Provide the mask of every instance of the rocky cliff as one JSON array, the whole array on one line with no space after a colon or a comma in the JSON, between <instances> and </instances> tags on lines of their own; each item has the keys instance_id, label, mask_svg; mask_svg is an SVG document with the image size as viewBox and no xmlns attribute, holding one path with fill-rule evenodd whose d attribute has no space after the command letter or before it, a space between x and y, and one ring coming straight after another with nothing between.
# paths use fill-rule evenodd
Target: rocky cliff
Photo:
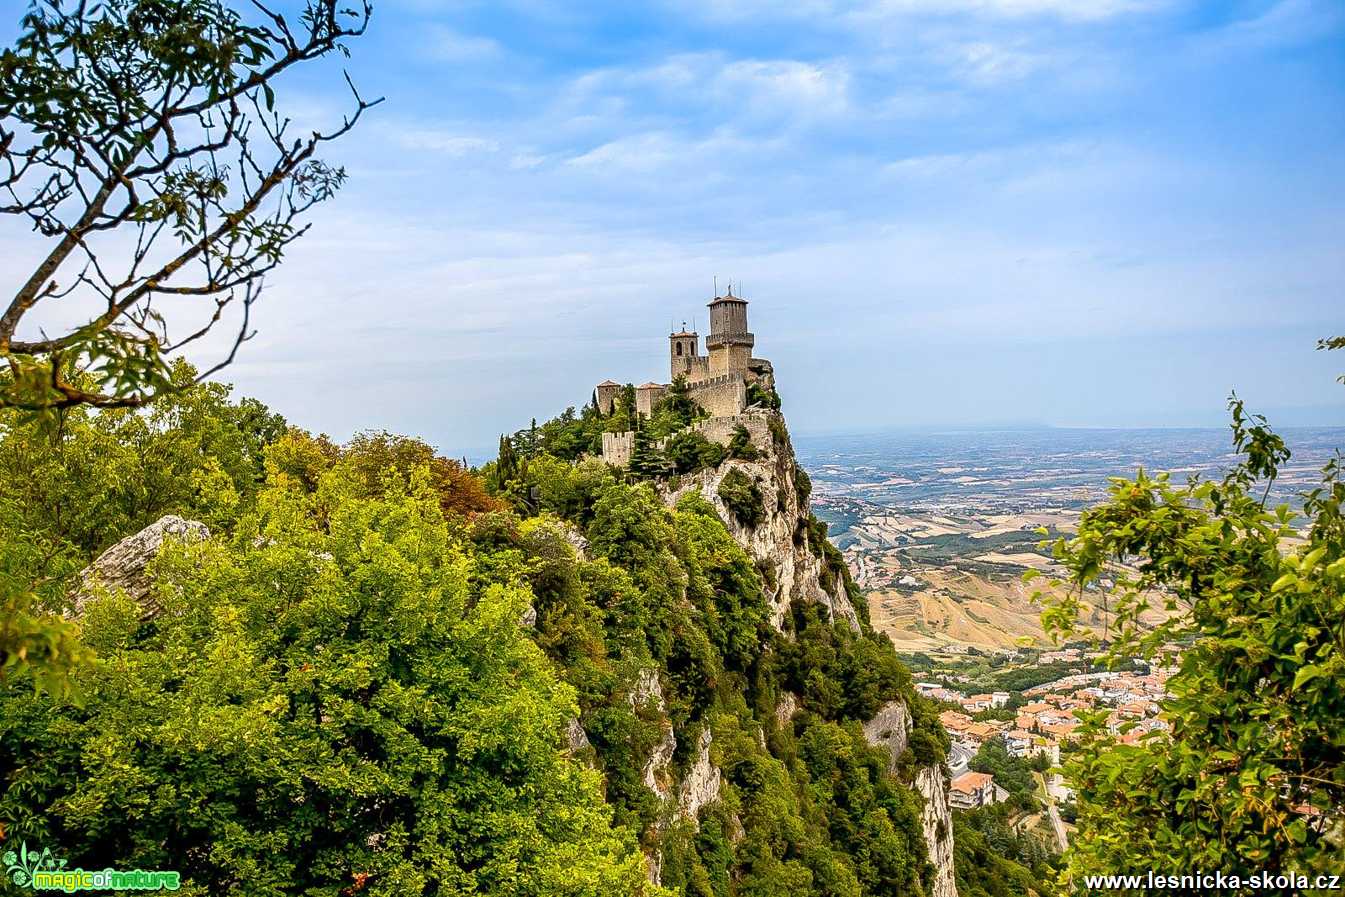
<instances>
[{"instance_id":1,"label":"rocky cliff","mask_svg":"<svg viewBox=\"0 0 1345 897\"><path fill-rule=\"evenodd\" d=\"M833 618L859 631L860 626L855 607L846 593L843 575L833 565L843 563L837 554L830 562L817 534L809 532L808 477L797 464L783 416L774 411L752 410L736 417L711 419L696 427L709 438L723 440L739 425L749 433L756 458L732 460L670 483L666 498L670 505L689 492L698 492L715 507L735 538L754 559L766 582L774 627L781 630L791 602L798 600L823 604ZM743 522L728 505L720 492L725 480L735 470L747 476L761 493L763 519L754 523Z\"/></svg>"},{"instance_id":2,"label":"rocky cliff","mask_svg":"<svg viewBox=\"0 0 1345 897\"><path fill-rule=\"evenodd\" d=\"M746 428L756 457L731 459L718 466L669 481L662 491L669 506L694 491L713 505L733 536L755 561L765 581L773 626L783 633L791 602L802 600L824 606L832 620L858 632L862 629L859 614L847 590L848 572L836 567L844 562L823 543L807 504L810 488L806 472L798 466L783 416L774 411L753 409L732 419L711 419L698 427L706 436L726 442L731 429ZM953 863L953 827L948 796L948 779L942 764L919 767L912 784L925 802L921 816L922 833L934 873L929 897L957 897ZM896 774L898 759L906 751L913 718L904 700L890 701L863 727L866 740L888 750L890 757L889 770ZM717 794L719 771L711 767L707 750L711 733L704 731L696 765L680 785L683 818L696 819L696 811ZM760 494L762 514L755 522L741 520L722 493L725 479L735 470L747 476ZM797 696L785 692L776 708L776 724L785 724L797 710ZM688 794L704 795L700 801L688 802ZM661 798L672 792L659 788Z\"/></svg>"},{"instance_id":3,"label":"rocky cliff","mask_svg":"<svg viewBox=\"0 0 1345 897\"><path fill-rule=\"evenodd\" d=\"M917 771L914 786L925 802L921 817L922 832L931 864L936 868L930 897L957 897L953 860L953 825L948 794L949 781L942 764L922 767ZM911 712L904 701L893 701L886 704L863 728L865 737L870 744L887 748L890 758L889 770L896 772L898 759L906 750L912 727Z\"/></svg>"}]
</instances>

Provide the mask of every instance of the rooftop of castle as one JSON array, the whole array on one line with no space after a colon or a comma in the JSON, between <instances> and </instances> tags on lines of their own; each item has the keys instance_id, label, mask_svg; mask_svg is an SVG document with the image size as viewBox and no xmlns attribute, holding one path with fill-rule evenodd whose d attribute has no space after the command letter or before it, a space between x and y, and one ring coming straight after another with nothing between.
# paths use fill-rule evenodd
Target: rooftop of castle
<instances>
[{"instance_id":1,"label":"rooftop of castle","mask_svg":"<svg viewBox=\"0 0 1345 897\"><path fill-rule=\"evenodd\" d=\"M748 304L746 300L740 297L732 295L731 288L724 296L717 296L707 305L712 306L719 304L728 303Z\"/></svg>"}]
</instances>

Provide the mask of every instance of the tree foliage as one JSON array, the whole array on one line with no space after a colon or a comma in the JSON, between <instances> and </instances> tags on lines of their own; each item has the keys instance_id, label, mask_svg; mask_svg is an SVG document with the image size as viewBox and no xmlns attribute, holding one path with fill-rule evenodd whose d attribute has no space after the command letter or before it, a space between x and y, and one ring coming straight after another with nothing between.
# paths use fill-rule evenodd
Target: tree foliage
<instances>
[{"instance_id":1,"label":"tree foliage","mask_svg":"<svg viewBox=\"0 0 1345 897\"><path fill-rule=\"evenodd\" d=\"M59 610L79 569L112 541L169 512L210 522L212 539L168 546L152 565L154 618L119 592L99 591L72 626L95 657L73 667L80 705L31 690L42 665L15 665L0 686L0 813L10 839L59 844L72 862L181 869L185 893L326 894L462 893L591 895L652 893L637 846L663 859L663 882L677 893L713 895L862 895L927 891L931 876L920 825L920 799L906 786L916 767L941 763L948 742L885 638L832 622L821 605L801 603L773 627L769 568L754 563L703 496L690 492L669 508L662 483L629 480L595 458L575 463L546 450L580 418L538 424L506 440L488 476L509 470L504 502L485 494L482 481L417 440L369 432L344 445L288 427L276 415L182 369L182 385L144 410L65 408L50 418L2 417L0 464L15 472L0 489L24 514L0 522L5 581L33 586L49 570L32 609ZM701 733L710 733L710 761L722 772L717 797L689 819L651 789L650 778L674 789L697 761ZM890 700L906 701L915 719L909 748L898 762L866 743L860 724ZM800 699L792 719L776 715L788 691Z\"/></svg>"},{"instance_id":2,"label":"tree foliage","mask_svg":"<svg viewBox=\"0 0 1345 897\"><path fill-rule=\"evenodd\" d=\"M719 496L737 520L745 526L754 527L764 519L765 512L763 496L759 487L750 475L743 472L740 468L734 467L728 471L722 479L717 491Z\"/></svg>"},{"instance_id":3,"label":"tree foliage","mask_svg":"<svg viewBox=\"0 0 1345 897\"><path fill-rule=\"evenodd\" d=\"M367 2L351 10L336 0L308 0L296 22L256 2L248 7L249 18L218 0L106 0L100 3L36 0L23 18L17 45L0 51L0 213L22 217L46 244L35 267L16 284L0 315L0 356L9 370L0 382L0 407L47 409L76 406L133 407L174 386L167 358L204 338L233 306L239 306L237 333L223 359L198 375L202 379L230 362L250 331L250 312L263 279L307 228L306 213L339 190L346 173L318 159L319 147L349 131L369 105L351 87L355 111L335 128L296 136L290 120L276 112L276 81L288 70L336 51L365 30L371 12ZM83 321L59 332L20 332L26 317L56 302L83 310Z\"/></svg>"},{"instance_id":4,"label":"tree foliage","mask_svg":"<svg viewBox=\"0 0 1345 897\"><path fill-rule=\"evenodd\" d=\"M595 775L561 753L558 733L576 710L573 693L516 623L531 596L525 588L492 583L453 536L428 465L370 488L358 450L331 462L311 485L271 464L269 483L229 537L167 550L156 560L155 597L164 610L146 627L139 607L119 593L103 595L85 610L85 636L102 660L81 676L88 699L80 710L9 691L0 717L0 768L8 770L0 815L11 821L10 837L60 845L71 855L128 867L178 869L188 883L183 893L335 894L354 885L368 894L628 895L649 890L630 835L612 830Z\"/></svg>"},{"instance_id":5,"label":"tree foliage","mask_svg":"<svg viewBox=\"0 0 1345 897\"><path fill-rule=\"evenodd\" d=\"M1077 536L1056 542L1055 555L1069 570L1076 589L1043 614L1049 626L1067 631L1079 609L1079 591L1106 575L1117 580L1111 601L1118 621L1114 656L1151 656L1167 641L1184 645L1179 671L1166 683L1170 696L1162 708L1172 731L1162 745L1115 745L1093 726L1091 739L1066 767L1078 794L1078 836L1070 852L1069 875L1140 870L1339 871L1345 851L1345 627L1345 525L1340 514L1345 495L1338 458L1327 464L1320 484L1305 496L1301 517L1288 506L1265 507L1270 487L1289 454L1282 440L1235 398L1229 401L1238 463L1220 480L1176 484L1167 474L1114 481L1107 502L1084 513ZM1140 612L1156 603L1174 614L1167 623L1147 632L1136 625Z\"/></svg>"}]
</instances>

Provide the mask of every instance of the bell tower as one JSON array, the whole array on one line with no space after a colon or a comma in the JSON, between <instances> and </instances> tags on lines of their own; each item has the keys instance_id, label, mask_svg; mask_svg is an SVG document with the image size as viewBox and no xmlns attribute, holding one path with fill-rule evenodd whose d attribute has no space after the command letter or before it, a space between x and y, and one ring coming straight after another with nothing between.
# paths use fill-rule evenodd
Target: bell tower
<instances>
[{"instance_id":1,"label":"bell tower","mask_svg":"<svg viewBox=\"0 0 1345 897\"><path fill-rule=\"evenodd\" d=\"M678 376L686 376L689 380L693 379L698 370L704 366L704 359L699 353L699 335L694 331L689 331L683 321L681 331L670 333L670 364L671 380L675 380Z\"/></svg>"}]
</instances>

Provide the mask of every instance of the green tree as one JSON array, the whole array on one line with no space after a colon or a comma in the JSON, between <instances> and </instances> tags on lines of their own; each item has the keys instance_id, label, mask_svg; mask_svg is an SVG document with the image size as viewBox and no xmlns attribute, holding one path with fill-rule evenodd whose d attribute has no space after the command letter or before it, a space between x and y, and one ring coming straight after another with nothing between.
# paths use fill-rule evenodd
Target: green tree
<instances>
[{"instance_id":1,"label":"green tree","mask_svg":"<svg viewBox=\"0 0 1345 897\"><path fill-rule=\"evenodd\" d=\"M647 426L638 426L634 434L632 451L628 466L629 473L637 477L659 477L669 472L669 465L662 452L655 444Z\"/></svg>"},{"instance_id":2,"label":"green tree","mask_svg":"<svg viewBox=\"0 0 1345 897\"><path fill-rule=\"evenodd\" d=\"M996 737L986 741L969 763L973 771L992 774L996 784L1006 790L1017 807L1025 811L1031 811L1037 809L1037 803L1033 795L1035 787L1031 764L1028 760L1011 756L1001 738Z\"/></svg>"},{"instance_id":3,"label":"green tree","mask_svg":"<svg viewBox=\"0 0 1345 897\"><path fill-rule=\"evenodd\" d=\"M709 440L700 433L690 430L684 430L669 437L665 449L665 455L674 472L680 474L691 473L709 467L717 467L723 460L726 453L724 447Z\"/></svg>"},{"instance_id":4,"label":"green tree","mask_svg":"<svg viewBox=\"0 0 1345 897\"><path fill-rule=\"evenodd\" d=\"M1075 588L1042 615L1052 630L1069 631L1079 609L1080 592L1105 575L1117 581L1111 598L1117 621L1113 657L1154 656L1165 642L1185 645L1163 709L1172 730L1161 745L1119 746L1103 735L1098 720L1065 769L1078 793L1078 833L1068 855L1067 875L1077 883L1083 873L1185 870L1339 872L1345 848L1341 825L1345 808L1345 593L1345 487L1337 458L1326 465L1320 485L1306 495L1301 518L1286 505L1266 508L1269 490L1290 453L1261 417L1248 417L1236 396L1231 401L1233 443L1240 460L1221 480L1174 483L1167 474L1114 480L1107 502L1084 513L1077 536L1055 542L1056 557L1068 568ZM1155 604L1174 614L1167 623L1147 631L1137 625L1140 613Z\"/></svg>"},{"instance_id":5,"label":"green tree","mask_svg":"<svg viewBox=\"0 0 1345 897\"><path fill-rule=\"evenodd\" d=\"M321 144L347 133L370 105L353 92L354 112L333 129L295 136L288 119L275 111L276 83L292 68L336 51L365 30L371 11L366 1L352 9L337 0L308 0L296 22L259 3L244 4L247 16L217 0L106 0L100 3L35 0L23 18L17 44L0 54L0 213L22 217L45 244L36 248L39 262L16 282L0 313L0 357L7 371L0 381L0 407L47 409L76 406L138 407L173 386L167 358L194 344L236 307L239 323L230 350L201 379L228 364L250 333L250 313L262 280L305 229L306 212L338 191L346 174L316 158ZM86 320L52 332L24 319L56 302L94 309ZM182 319L182 305L197 306L193 317Z\"/></svg>"},{"instance_id":6,"label":"green tree","mask_svg":"<svg viewBox=\"0 0 1345 897\"><path fill-rule=\"evenodd\" d=\"M751 461L757 459L759 452L755 445L751 441L751 436L746 427L741 424L735 427L727 451L727 456L733 459Z\"/></svg>"},{"instance_id":7,"label":"green tree","mask_svg":"<svg viewBox=\"0 0 1345 897\"><path fill-rule=\"evenodd\" d=\"M0 627L0 671L12 673L17 666L31 666L36 684L64 690L69 684L68 673L90 657L77 641L77 625L61 619L74 575L108 545L170 513L198 519L217 529L230 526L255 498L264 474L263 453L285 433L285 420L254 400L230 401L230 387L216 383L197 383L197 371L179 361L170 373L171 388L147 410L63 408L36 417L0 408Z\"/></svg>"},{"instance_id":8,"label":"green tree","mask_svg":"<svg viewBox=\"0 0 1345 897\"><path fill-rule=\"evenodd\" d=\"M642 860L629 833L612 829L596 774L561 753L559 733L576 712L575 695L516 622L532 596L524 585L489 582L444 517L428 466L406 481L391 477L376 497L353 464L338 460L309 485L280 472L230 536L165 549L155 563L155 597L164 610L148 626L140 608L119 592L99 594L85 610L85 636L101 661L78 675L87 699L80 710L31 693L15 678L0 689L0 810L10 842L58 844L76 865L178 869L184 876L183 894L374 894L620 895L649 893Z\"/></svg>"}]
</instances>

